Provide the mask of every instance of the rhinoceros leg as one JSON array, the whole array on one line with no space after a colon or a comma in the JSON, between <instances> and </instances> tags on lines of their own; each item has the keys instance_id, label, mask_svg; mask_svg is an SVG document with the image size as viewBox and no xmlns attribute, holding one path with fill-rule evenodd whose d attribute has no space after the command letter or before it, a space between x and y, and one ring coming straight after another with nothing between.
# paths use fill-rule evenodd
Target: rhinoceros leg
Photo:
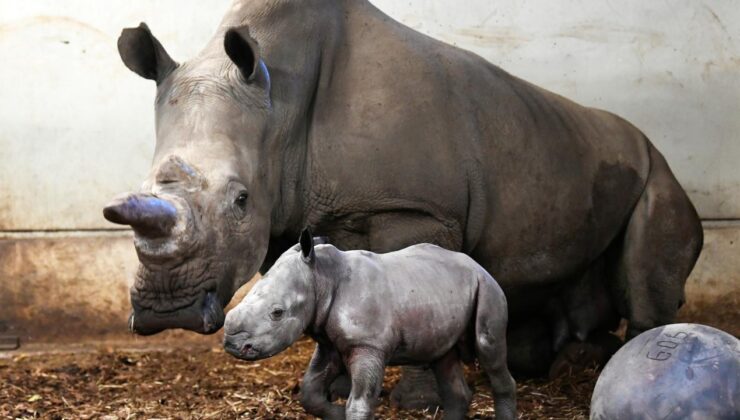
<instances>
[{"instance_id":1,"label":"rhinoceros leg","mask_svg":"<svg viewBox=\"0 0 740 420\"><path fill-rule=\"evenodd\" d=\"M380 393L382 389L384 374L386 355L373 349L367 348L355 348L350 356L345 356L345 363L350 373L352 387L350 395L347 401L346 410L346 416L347 420L362 420L374 418L374 409L377 404Z\"/></svg>"},{"instance_id":2,"label":"rhinoceros leg","mask_svg":"<svg viewBox=\"0 0 740 420\"><path fill-rule=\"evenodd\" d=\"M472 398L472 393L465 380L463 366L459 357L457 348L452 348L449 352L440 359L434 362L432 366L442 401L442 406L444 410L443 420L463 419L467 413L470 402Z\"/></svg>"},{"instance_id":3,"label":"rhinoceros leg","mask_svg":"<svg viewBox=\"0 0 740 420\"><path fill-rule=\"evenodd\" d=\"M390 398L393 405L405 409L425 409L433 411L443 404L439 395L433 370L426 366L407 366L402 368L402 377L391 393Z\"/></svg>"},{"instance_id":4,"label":"rhinoceros leg","mask_svg":"<svg viewBox=\"0 0 740 420\"><path fill-rule=\"evenodd\" d=\"M557 354L549 370L549 377L553 378L569 372L577 372L594 365L602 366L621 345L620 339L608 332L618 329L620 316L613 303L608 288L608 275L606 258L602 257L593 262L583 275L568 283L558 297L553 300L552 306L560 306L558 313L560 321L555 324L566 323L565 332L554 336L553 349Z\"/></svg>"},{"instance_id":5,"label":"rhinoceros leg","mask_svg":"<svg viewBox=\"0 0 740 420\"><path fill-rule=\"evenodd\" d=\"M480 365L487 375L489 379L493 393L496 419L512 420L517 418L516 384L507 367L507 323L508 313L504 305L499 305L495 303L501 301L500 295L501 291L495 283L481 278L478 283L478 293L475 320L475 351Z\"/></svg>"},{"instance_id":6,"label":"rhinoceros leg","mask_svg":"<svg viewBox=\"0 0 740 420\"><path fill-rule=\"evenodd\" d=\"M684 285L700 253L703 242L703 231L696 211L660 153L650 147L651 169L645 189L630 218L617 257L613 295L621 315L628 320L627 339L631 338L648 329L673 322L677 312L684 301Z\"/></svg>"},{"instance_id":7,"label":"rhinoceros leg","mask_svg":"<svg viewBox=\"0 0 740 420\"><path fill-rule=\"evenodd\" d=\"M552 333L548 321L536 316L517 320L509 320L507 339L508 347L508 364L511 370L516 376L527 377L540 376L548 370L555 356L552 345Z\"/></svg>"},{"instance_id":8,"label":"rhinoceros leg","mask_svg":"<svg viewBox=\"0 0 740 420\"><path fill-rule=\"evenodd\" d=\"M318 417L326 419L344 419L345 416L344 407L330 403L328 399L328 391L330 383L343 371L343 363L336 349L329 345L325 344L317 344L316 348L307 370L304 376L301 388L301 404L307 412Z\"/></svg>"},{"instance_id":9,"label":"rhinoceros leg","mask_svg":"<svg viewBox=\"0 0 740 420\"><path fill-rule=\"evenodd\" d=\"M618 338L608 333L622 317L629 321L627 335L628 339L654 327L671 323L684 299L684 284L701 250L703 234L699 218L684 191L675 179L663 157L652 146L650 150L651 170L645 188L632 213L624 231L610 246L603 257L593 263L586 273L567 287L560 299L567 316L572 341L555 349L558 353L550 369L550 378L568 371L577 371L594 364L603 365L619 347Z\"/></svg>"}]
</instances>

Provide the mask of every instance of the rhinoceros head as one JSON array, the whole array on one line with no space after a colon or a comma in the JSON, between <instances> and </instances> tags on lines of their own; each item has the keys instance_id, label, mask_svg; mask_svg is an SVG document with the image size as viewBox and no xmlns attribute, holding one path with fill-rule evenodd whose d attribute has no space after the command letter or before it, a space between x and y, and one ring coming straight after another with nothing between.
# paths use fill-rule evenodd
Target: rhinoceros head
<instances>
[{"instance_id":1,"label":"rhinoceros head","mask_svg":"<svg viewBox=\"0 0 740 420\"><path fill-rule=\"evenodd\" d=\"M140 76L157 81L156 118L157 141L151 173L139 192L124 194L114 199L104 210L104 216L111 222L132 226L135 236L135 247L141 264L130 292L133 311L129 322L131 331L144 335L153 334L168 328L183 328L202 333L214 333L224 324L224 308L237 288L257 272L267 252L274 193L269 187L272 174L270 162L264 158L270 145L266 139L270 101L269 74L246 27L232 28L224 32L223 43L216 48L208 48L194 60L180 65L174 62L144 23L137 28L125 29L118 41L119 52L126 66Z\"/></svg>"}]
</instances>

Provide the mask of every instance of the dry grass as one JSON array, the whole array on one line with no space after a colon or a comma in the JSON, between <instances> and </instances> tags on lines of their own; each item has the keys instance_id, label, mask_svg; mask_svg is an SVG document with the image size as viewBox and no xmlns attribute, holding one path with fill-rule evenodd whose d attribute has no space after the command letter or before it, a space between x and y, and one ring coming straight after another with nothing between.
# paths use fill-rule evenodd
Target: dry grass
<instances>
[{"instance_id":1,"label":"dry grass","mask_svg":"<svg viewBox=\"0 0 740 420\"><path fill-rule=\"evenodd\" d=\"M313 342L302 340L287 351L271 359L255 363L241 362L223 353L214 338L206 344L202 342L165 350L146 351L103 348L74 353L21 354L9 359L0 359L0 418L49 418L144 419L167 418L217 419L240 418L248 419L307 418L297 400L300 379L313 349ZM596 373L592 370L552 382L541 380L520 381L518 388L520 417L527 419L567 419L586 418ZM398 368L387 369L382 400L377 411L379 418L441 418L441 413L399 411L389 405L388 393L401 374ZM469 415L474 418L490 418L493 413L489 387L482 375L473 368L468 371L468 380L476 391Z\"/></svg>"}]
</instances>

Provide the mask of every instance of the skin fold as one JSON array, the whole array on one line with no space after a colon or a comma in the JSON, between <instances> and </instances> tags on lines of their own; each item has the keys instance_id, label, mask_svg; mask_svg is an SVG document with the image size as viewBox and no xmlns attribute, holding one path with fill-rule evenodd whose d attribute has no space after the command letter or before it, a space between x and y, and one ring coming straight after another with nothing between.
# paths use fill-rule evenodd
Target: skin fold
<instances>
[{"instance_id":1,"label":"skin fold","mask_svg":"<svg viewBox=\"0 0 740 420\"><path fill-rule=\"evenodd\" d=\"M244 360L256 360L272 356L284 350L304 334L310 335L318 344L303 381L301 403L309 413L324 418L373 419L373 410L382 386L385 365L430 364L437 380L446 419L463 419L472 395L465 382L460 355L473 352L492 383L497 419L516 419L516 386L506 366L506 340L507 306L504 293L491 276L470 257L429 244L420 244L386 254L377 254L366 251L341 251L332 245L314 246L310 233L304 231L299 245L287 251L226 317L224 347L231 354ZM351 389L345 410L327 400L330 384L341 372L349 372Z\"/></svg>"}]
</instances>

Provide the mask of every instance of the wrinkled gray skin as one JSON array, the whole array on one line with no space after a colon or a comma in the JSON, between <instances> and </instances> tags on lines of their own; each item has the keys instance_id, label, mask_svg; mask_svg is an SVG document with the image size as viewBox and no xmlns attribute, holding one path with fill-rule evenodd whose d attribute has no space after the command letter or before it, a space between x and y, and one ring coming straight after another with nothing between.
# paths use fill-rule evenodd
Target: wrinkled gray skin
<instances>
[{"instance_id":1,"label":"wrinkled gray skin","mask_svg":"<svg viewBox=\"0 0 740 420\"><path fill-rule=\"evenodd\" d=\"M700 324L674 324L653 329L643 333L626 344L612 357L599 377L592 396L590 418L594 420L649 420L654 419L669 420L690 419L705 420L740 419L740 340L725 332Z\"/></svg>"},{"instance_id":2,"label":"wrinkled gray skin","mask_svg":"<svg viewBox=\"0 0 740 420\"><path fill-rule=\"evenodd\" d=\"M449 251L431 244L414 245L396 252L377 254L366 251L340 251L332 245L320 245L314 248L310 234L304 232L299 246L287 251L226 317L224 345L228 352L241 359L254 360L270 357L284 350L305 333L319 343L302 382L301 402L308 413L324 418L368 419L372 417L382 386L385 365L431 364L441 396L445 419L461 419L465 417L472 394L466 384L460 355L475 355L491 381L497 419L516 419L516 386L507 368L506 359L507 304L503 291L489 274L467 255ZM351 389L345 410L327 400L330 384L345 369L350 373Z\"/></svg>"},{"instance_id":3,"label":"wrinkled gray skin","mask_svg":"<svg viewBox=\"0 0 740 420\"><path fill-rule=\"evenodd\" d=\"M641 132L627 122L607 112L587 108L514 77L476 55L430 38L392 20L365 0L236 0L212 40L196 58L182 64L175 63L145 26L123 31L118 48L127 67L157 82L156 116L157 142L151 173L140 192L119 198L104 210L109 221L133 225L141 267L132 290L132 331L147 335L169 328L184 328L203 333L215 332L223 322L223 307L237 289L261 268L263 273L293 242L305 225L340 248L386 252L425 242L466 253L496 277L508 298L510 311L509 338L511 366L521 371L543 372L566 342L588 340L592 334L614 328L621 317L629 320L629 336L672 321L684 298L683 285L702 247L702 231L697 214L663 158Z\"/></svg>"}]
</instances>

